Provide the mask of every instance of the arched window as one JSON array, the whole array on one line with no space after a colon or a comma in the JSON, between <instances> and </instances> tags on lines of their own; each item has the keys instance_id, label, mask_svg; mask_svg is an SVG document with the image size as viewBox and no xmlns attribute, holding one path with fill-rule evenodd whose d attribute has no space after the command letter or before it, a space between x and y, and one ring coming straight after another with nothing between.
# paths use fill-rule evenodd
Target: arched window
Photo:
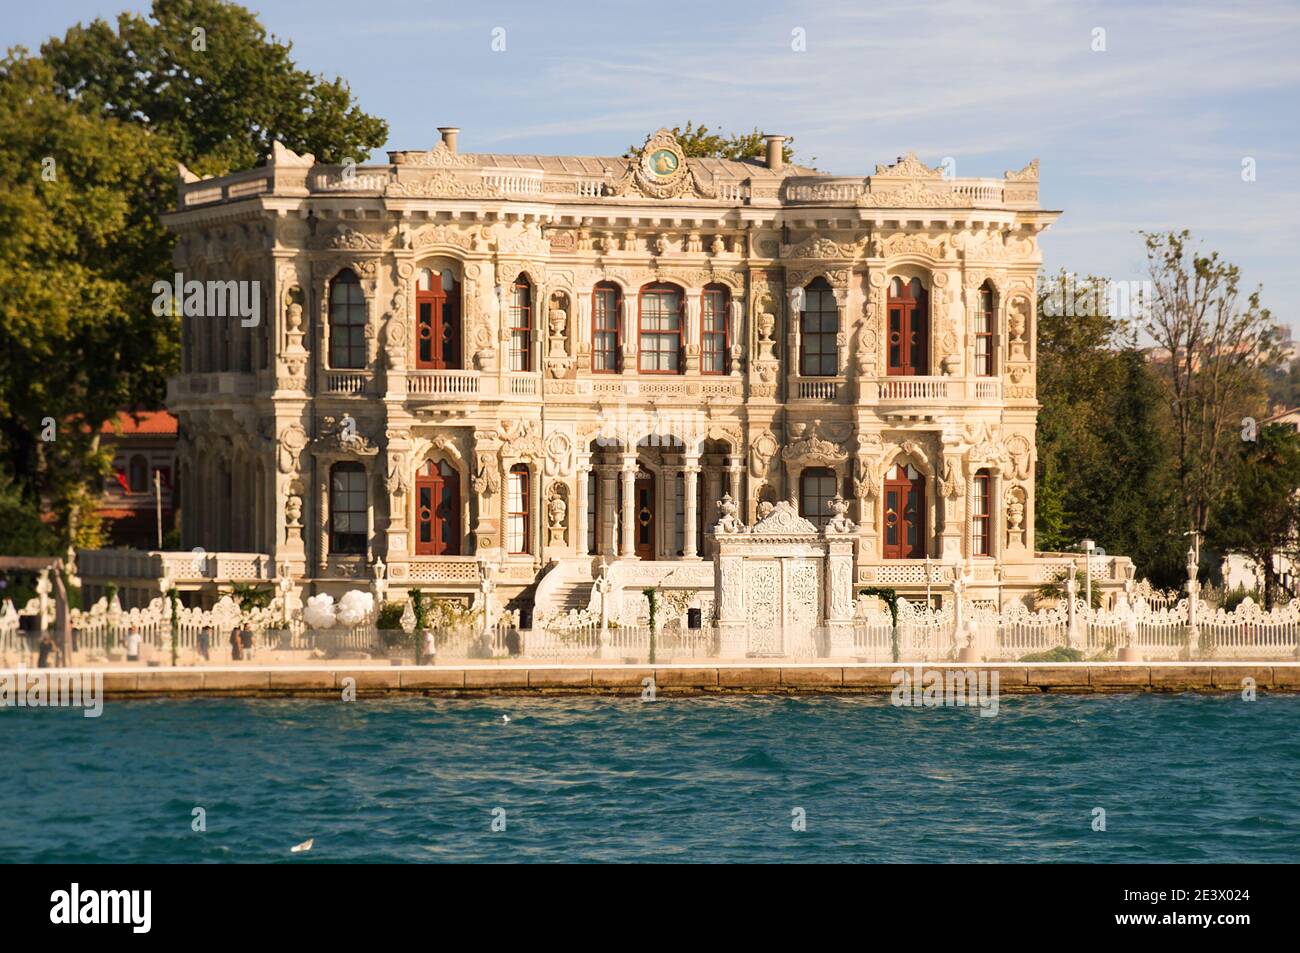
<instances>
[{"instance_id":1,"label":"arched window","mask_svg":"<svg viewBox=\"0 0 1300 953\"><path fill-rule=\"evenodd\" d=\"M895 465L886 472L883 501L884 513L884 538L883 553L885 558L918 559L925 557L925 493L923 476L911 465Z\"/></svg>"},{"instance_id":2,"label":"arched window","mask_svg":"<svg viewBox=\"0 0 1300 953\"><path fill-rule=\"evenodd\" d=\"M832 469L826 468L809 468L802 471L800 478L800 514L820 527L831 517L830 501L837 493L836 477Z\"/></svg>"},{"instance_id":3,"label":"arched window","mask_svg":"<svg viewBox=\"0 0 1300 953\"><path fill-rule=\"evenodd\" d=\"M366 312L365 299L357 276L351 270L343 270L332 280L330 291L330 367L337 369L362 369L366 367L366 342L365 338Z\"/></svg>"},{"instance_id":4,"label":"arched window","mask_svg":"<svg viewBox=\"0 0 1300 953\"><path fill-rule=\"evenodd\" d=\"M979 289L977 303L975 333L975 375L988 377L995 375L994 342L995 319L994 314L994 294L992 286L987 282Z\"/></svg>"},{"instance_id":5,"label":"arched window","mask_svg":"<svg viewBox=\"0 0 1300 953\"><path fill-rule=\"evenodd\" d=\"M424 463L416 477L416 555L461 555L459 473L445 461L436 464L431 460Z\"/></svg>"},{"instance_id":6,"label":"arched window","mask_svg":"<svg viewBox=\"0 0 1300 953\"><path fill-rule=\"evenodd\" d=\"M805 287L804 306L800 318L800 375L805 377L820 376L835 376L838 372L838 355L839 313L834 294L828 282L820 276Z\"/></svg>"},{"instance_id":7,"label":"arched window","mask_svg":"<svg viewBox=\"0 0 1300 953\"><path fill-rule=\"evenodd\" d=\"M729 295L726 286L710 285L703 290L701 302L701 337L700 368L703 374L726 374L728 369L728 313Z\"/></svg>"},{"instance_id":8,"label":"arched window","mask_svg":"<svg viewBox=\"0 0 1300 953\"><path fill-rule=\"evenodd\" d=\"M888 360L887 373L892 376L923 376L929 374L928 363L929 340L928 323L928 295L920 280L916 277L907 282L898 276L891 280L888 299Z\"/></svg>"},{"instance_id":9,"label":"arched window","mask_svg":"<svg viewBox=\"0 0 1300 953\"><path fill-rule=\"evenodd\" d=\"M638 371L645 373L681 373L683 306L683 295L677 287L665 284L652 284L642 289L640 296L639 321L639 350Z\"/></svg>"},{"instance_id":10,"label":"arched window","mask_svg":"<svg viewBox=\"0 0 1300 953\"><path fill-rule=\"evenodd\" d=\"M507 522L506 533L507 551L511 554L526 554L530 552L529 471L527 465L517 464L510 469L508 476L506 500L507 508Z\"/></svg>"},{"instance_id":11,"label":"arched window","mask_svg":"<svg viewBox=\"0 0 1300 953\"><path fill-rule=\"evenodd\" d=\"M149 492L148 465L145 456L136 454L130 460L129 465L128 482L129 492L142 494Z\"/></svg>"},{"instance_id":12,"label":"arched window","mask_svg":"<svg viewBox=\"0 0 1300 953\"><path fill-rule=\"evenodd\" d=\"M614 283L602 282L594 288L592 302L592 347L591 356L593 372L606 373L617 373L619 369L618 355L620 346L619 321L619 312L621 301L620 289Z\"/></svg>"},{"instance_id":13,"label":"arched window","mask_svg":"<svg viewBox=\"0 0 1300 953\"><path fill-rule=\"evenodd\" d=\"M352 462L334 464L330 472L330 552L336 554L366 554L368 530L366 474L363 464Z\"/></svg>"},{"instance_id":14,"label":"arched window","mask_svg":"<svg viewBox=\"0 0 1300 953\"><path fill-rule=\"evenodd\" d=\"M973 481L973 504L971 520L972 536L972 555L985 556L992 555L991 546L991 476L988 470L980 470L975 475Z\"/></svg>"},{"instance_id":15,"label":"arched window","mask_svg":"<svg viewBox=\"0 0 1300 953\"><path fill-rule=\"evenodd\" d=\"M456 274L450 269L435 271L426 268L420 270L416 293L416 369L461 369L460 289Z\"/></svg>"},{"instance_id":16,"label":"arched window","mask_svg":"<svg viewBox=\"0 0 1300 953\"><path fill-rule=\"evenodd\" d=\"M515 371L531 371L532 326L532 289L528 278L521 273L513 284L509 311L510 323L510 358L509 369Z\"/></svg>"}]
</instances>

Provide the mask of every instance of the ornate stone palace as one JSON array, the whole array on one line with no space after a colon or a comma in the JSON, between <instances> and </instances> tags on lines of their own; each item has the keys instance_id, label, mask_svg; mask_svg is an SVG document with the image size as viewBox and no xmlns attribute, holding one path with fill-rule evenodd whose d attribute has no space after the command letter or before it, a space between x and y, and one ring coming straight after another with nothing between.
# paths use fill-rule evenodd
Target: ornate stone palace
<instances>
[{"instance_id":1,"label":"ornate stone palace","mask_svg":"<svg viewBox=\"0 0 1300 953\"><path fill-rule=\"evenodd\" d=\"M187 280L260 282L263 321L249 328L232 318L184 317L182 372L169 383L168 409L179 418L183 548L262 554L312 591L339 592L368 584L381 563L390 587L477 598L483 565L490 565L500 603L547 613L586 605L602 560L611 564L621 586L682 589L708 612L720 501L732 497L738 526L753 526L786 500L815 527L849 519L854 586L941 590L962 562L972 597L1003 603L1059 576L1062 563L1034 554L1035 313L1038 236L1060 213L1039 208L1037 161L995 179L952 178L909 155L866 176L839 177L783 162L781 137L769 136L766 162L689 158L666 129L629 157L472 154L459 151L452 127L432 150L391 152L386 166L327 166L278 146L264 167L202 180L182 168L178 208L164 222L178 237L176 264Z\"/></svg>"}]
</instances>

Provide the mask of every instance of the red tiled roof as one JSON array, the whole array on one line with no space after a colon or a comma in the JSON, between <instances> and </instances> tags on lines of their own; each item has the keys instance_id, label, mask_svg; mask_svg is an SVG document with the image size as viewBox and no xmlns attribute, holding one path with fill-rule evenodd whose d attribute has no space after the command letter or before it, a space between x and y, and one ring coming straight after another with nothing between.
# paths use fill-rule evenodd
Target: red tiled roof
<instances>
[{"instance_id":1,"label":"red tiled roof","mask_svg":"<svg viewBox=\"0 0 1300 953\"><path fill-rule=\"evenodd\" d=\"M115 420L106 421L101 429L102 433L114 433L131 434L177 434L177 419L166 411L141 411L137 412L119 411Z\"/></svg>"}]
</instances>

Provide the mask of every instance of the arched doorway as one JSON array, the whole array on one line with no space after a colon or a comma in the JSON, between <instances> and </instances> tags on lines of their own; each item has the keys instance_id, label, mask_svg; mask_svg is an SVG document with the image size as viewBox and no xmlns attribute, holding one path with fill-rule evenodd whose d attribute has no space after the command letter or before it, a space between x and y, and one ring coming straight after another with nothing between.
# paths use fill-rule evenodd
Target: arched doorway
<instances>
[{"instance_id":1,"label":"arched doorway","mask_svg":"<svg viewBox=\"0 0 1300 953\"><path fill-rule=\"evenodd\" d=\"M638 469L634 485L635 493L633 514L634 518L634 535L635 553L638 558L645 560L654 560L656 556L655 535L656 500L654 474L643 467Z\"/></svg>"},{"instance_id":2,"label":"arched doorway","mask_svg":"<svg viewBox=\"0 0 1300 953\"><path fill-rule=\"evenodd\" d=\"M421 369L457 369L461 368L460 290L454 273L449 268L439 271L420 269L416 294L417 320L416 329L416 368Z\"/></svg>"},{"instance_id":3,"label":"arched doorway","mask_svg":"<svg viewBox=\"0 0 1300 953\"><path fill-rule=\"evenodd\" d=\"M447 462L425 461L417 475L415 483L416 509L416 555L459 555L461 542L459 475Z\"/></svg>"},{"instance_id":4,"label":"arched doorway","mask_svg":"<svg viewBox=\"0 0 1300 953\"><path fill-rule=\"evenodd\" d=\"M896 464L887 471L884 483L884 527L883 556L887 559L919 559L925 557L925 495L924 476L910 464Z\"/></svg>"}]
</instances>

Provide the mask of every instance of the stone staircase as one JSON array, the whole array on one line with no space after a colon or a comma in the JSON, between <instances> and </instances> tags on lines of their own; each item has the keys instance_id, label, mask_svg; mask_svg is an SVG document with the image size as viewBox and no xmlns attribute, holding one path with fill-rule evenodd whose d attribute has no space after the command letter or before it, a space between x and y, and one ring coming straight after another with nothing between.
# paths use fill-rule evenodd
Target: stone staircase
<instances>
[{"instance_id":1,"label":"stone staircase","mask_svg":"<svg viewBox=\"0 0 1300 953\"><path fill-rule=\"evenodd\" d=\"M538 612L548 618L587 608L592 591L591 560L585 557L580 559L568 558L559 560L549 571L538 586L539 597L536 608Z\"/></svg>"}]
</instances>

